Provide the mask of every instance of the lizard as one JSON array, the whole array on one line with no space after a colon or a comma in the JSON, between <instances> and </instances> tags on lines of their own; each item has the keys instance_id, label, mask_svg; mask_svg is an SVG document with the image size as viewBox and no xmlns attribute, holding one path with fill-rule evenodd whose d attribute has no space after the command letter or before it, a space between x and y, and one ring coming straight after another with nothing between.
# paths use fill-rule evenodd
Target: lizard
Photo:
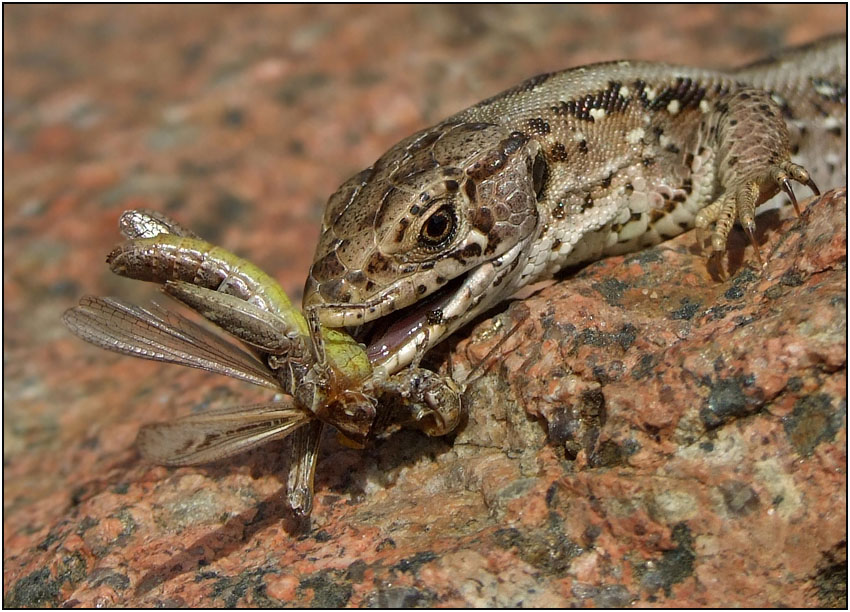
<instances>
[{"instance_id":1,"label":"lizard","mask_svg":"<svg viewBox=\"0 0 850 612\"><path fill-rule=\"evenodd\" d=\"M166 291L247 344L262 361L239 357L243 353L215 344L176 315L163 310L150 312L119 301L88 298L65 314L66 324L81 337L109 350L206 369L282 390L296 401L238 408L146 427L138 442L149 458L172 465L192 465L235 453L274 437L288 437L290 460L287 501L296 514L308 515L312 506L313 478L323 423L330 423L357 444L410 423L430 435L443 435L457 428L463 414L462 385L418 367L424 353L472 319L525 286L567 267L654 244L695 227L710 238L711 253L721 253L736 218L754 242L755 207L782 190L798 208L790 181L802 182L818 193L817 183L831 185L846 180L846 42L835 36L734 71L722 72L642 62L609 62L539 76L469 108L398 143L369 168L349 179L328 200L316 255L305 285L302 317L276 283L251 263L202 241L174 221L151 211L128 211L122 218L122 233L131 241L114 249L107 260L114 273L165 284ZM169 350L150 352L159 343Z\"/></svg>"},{"instance_id":2,"label":"lizard","mask_svg":"<svg viewBox=\"0 0 850 612\"><path fill-rule=\"evenodd\" d=\"M327 201L321 233L303 295L303 311L326 327L345 328L366 345L370 360L391 374L419 361L426 352L468 322L531 283L547 278L564 268L647 247L696 227L710 254L721 254L734 221L740 222L759 253L753 233L756 207L782 191L800 212L790 181L802 183L818 194L818 185L835 186L846 183L846 37L842 33L733 70L719 71L647 62L613 61L542 74L468 108L397 143L368 168L347 180Z\"/></svg>"}]
</instances>

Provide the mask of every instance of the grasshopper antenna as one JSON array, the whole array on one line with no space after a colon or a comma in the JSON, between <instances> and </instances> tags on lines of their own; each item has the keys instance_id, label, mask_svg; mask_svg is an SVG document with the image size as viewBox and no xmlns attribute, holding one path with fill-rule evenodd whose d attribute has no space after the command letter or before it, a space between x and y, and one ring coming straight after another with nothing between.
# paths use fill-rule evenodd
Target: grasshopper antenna
<instances>
[{"instance_id":1,"label":"grasshopper antenna","mask_svg":"<svg viewBox=\"0 0 850 612\"><path fill-rule=\"evenodd\" d=\"M505 335L500 338L497 342L467 375L463 381L458 381L461 386L465 390L479 379L484 376L489 369L488 363L493 355L497 353L506 342L510 338L519 330L529 317L529 313L526 311L520 320L515 323ZM451 367L451 361L449 361L449 376L454 379Z\"/></svg>"}]
</instances>

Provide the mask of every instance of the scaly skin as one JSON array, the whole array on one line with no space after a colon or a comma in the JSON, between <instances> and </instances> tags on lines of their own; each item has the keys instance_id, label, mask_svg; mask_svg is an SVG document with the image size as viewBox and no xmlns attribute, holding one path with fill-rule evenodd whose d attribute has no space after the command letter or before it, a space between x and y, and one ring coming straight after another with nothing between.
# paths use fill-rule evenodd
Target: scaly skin
<instances>
[{"instance_id":1,"label":"scaly skin","mask_svg":"<svg viewBox=\"0 0 850 612\"><path fill-rule=\"evenodd\" d=\"M791 181L831 188L846 181L846 44L843 36L822 41L736 71L723 72L642 62L610 62L539 76L463 111L396 144L371 167L344 183L327 203L322 234L306 286L303 305L328 327L346 327L369 344L369 358L392 372L404 368L459 327L529 283L551 276L561 268L649 246L697 226L713 252L724 251L728 233L736 220L753 236L755 207L783 189L793 199Z\"/></svg>"}]
</instances>

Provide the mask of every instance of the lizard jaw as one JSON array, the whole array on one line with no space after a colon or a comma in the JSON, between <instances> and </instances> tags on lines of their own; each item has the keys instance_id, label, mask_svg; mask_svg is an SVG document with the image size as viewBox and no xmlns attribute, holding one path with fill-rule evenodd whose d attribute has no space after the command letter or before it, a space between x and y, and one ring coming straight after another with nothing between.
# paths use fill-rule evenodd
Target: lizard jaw
<instances>
[{"instance_id":1,"label":"lizard jaw","mask_svg":"<svg viewBox=\"0 0 850 612\"><path fill-rule=\"evenodd\" d=\"M375 320L373 324L386 326L373 331L367 350L370 361L376 366L382 366L390 373L396 372L419 358L427 351L463 325L500 300L505 286L509 286L521 270L518 265L526 245L524 240L493 260L478 265L452 281L444 287L419 301L399 311ZM493 291L494 286L501 286L499 291Z\"/></svg>"}]
</instances>

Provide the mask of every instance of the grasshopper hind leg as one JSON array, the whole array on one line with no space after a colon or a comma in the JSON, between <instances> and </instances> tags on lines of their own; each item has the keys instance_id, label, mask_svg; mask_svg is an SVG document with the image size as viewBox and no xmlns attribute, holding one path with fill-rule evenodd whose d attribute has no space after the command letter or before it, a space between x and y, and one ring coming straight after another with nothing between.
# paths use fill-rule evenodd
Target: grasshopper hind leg
<instances>
[{"instance_id":1,"label":"grasshopper hind leg","mask_svg":"<svg viewBox=\"0 0 850 612\"><path fill-rule=\"evenodd\" d=\"M318 456L319 445L324 427L322 421L314 420L305 426L298 429L290 435L286 442L289 459L289 468L287 480L286 497L287 504L295 515L301 517L308 517L312 511L314 492L314 479Z\"/></svg>"}]
</instances>

